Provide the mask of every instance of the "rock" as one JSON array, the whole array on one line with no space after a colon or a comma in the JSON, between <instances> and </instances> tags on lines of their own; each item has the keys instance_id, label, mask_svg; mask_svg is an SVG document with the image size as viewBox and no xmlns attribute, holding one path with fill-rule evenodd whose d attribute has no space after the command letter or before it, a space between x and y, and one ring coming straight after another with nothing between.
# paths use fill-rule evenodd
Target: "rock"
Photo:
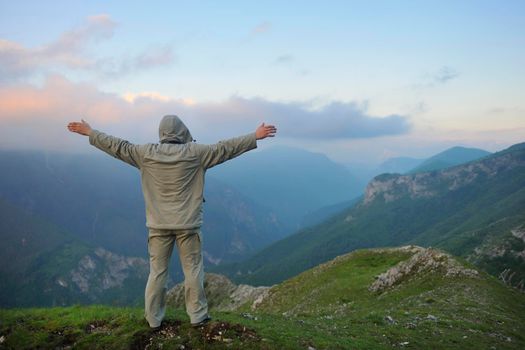
<instances>
[{"instance_id":1,"label":"rock","mask_svg":"<svg viewBox=\"0 0 525 350\"><path fill-rule=\"evenodd\" d=\"M268 294L269 287L255 287L243 284L237 286L225 276L211 273L206 273L204 283L205 290L208 301L209 307L221 311L232 311L247 303L251 303L252 309L255 309L257 305L261 303ZM169 290L167 296L168 304L178 307L184 307L184 283L179 283Z\"/></svg>"},{"instance_id":2,"label":"rock","mask_svg":"<svg viewBox=\"0 0 525 350\"><path fill-rule=\"evenodd\" d=\"M258 318L257 317L252 315L249 313L241 313L241 317L252 320L255 320L255 322Z\"/></svg>"},{"instance_id":3,"label":"rock","mask_svg":"<svg viewBox=\"0 0 525 350\"><path fill-rule=\"evenodd\" d=\"M261 289L258 291L259 293L254 300L251 306L251 309L254 310L260 305L269 294L270 288L268 287L257 287L260 288L264 288L266 289Z\"/></svg>"},{"instance_id":4,"label":"rock","mask_svg":"<svg viewBox=\"0 0 525 350\"><path fill-rule=\"evenodd\" d=\"M408 251L414 251L415 253L412 257L399 263L385 272L376 277L376 280L370 285L368 289L373 292L381 292L397 284L401 281L422 273L440 273L447 277L477 277L479 273L475 270L466 268L462 265L450 255L432 248L425 248L411 246L403 248Z\"/></svg>"},{"instance_id":5,"label":"rock","mask_svg":"<svg viewBox=\"0 0 525 350\"><path fill-rule=\"evenodd\" d=\"M434 321L438 321L438 318L436 316L429 314L426 318L429 320Z\"/></svg>"},{"instance_id":6,"label":"rock","mask_svg":"<svg viewBox=\"0 0 525 350\"><path fill-rule=\"evenodd\" d=\"M417 325L416 324L412 322L407 322L409 323L406 323L405 327L409 329L416 329L417 327Z\"/></svg>"},{"instance_id":7,"label":"rock","mask_svg":"<svg viewBox=\"0 0 525 350\"><path fill-rule=\"evenodd\" d=\"M269 287L262 286L258 287L250 286L251 285L240 284L230 295L230 299L233 301L228 310L234 310L247 302L251 302L251 309L255 310L259 304L261 304L268 295Z\"/></svg>"},{"instance_id":8,"label":"rock","mask_svg":"<svg viewBox=\"0 0 525 350\"><path fill-rule=\"evenodd\" d=\"M394 324L397 322L390 316L388 315L384 317L385 321L386 321L390 324Z\"/></svg>"},{"instance_id":9,"label":"rock","mask_svg":"<svg viewBox=\"0 0 525 350\"><path fill-rule=\"evenodd\" d=\"M377 176L370 182L365 190L364 205L371 203L376 199L381 199L386 202L390 202L406 196L411 198L432 197L436 195L443 186L451 190L455 190L471 183L479 177L485 177L489 178L495 176L503 171L515 168L524 165L525 159L516 159L510 154L498 157L490 157L480 161L461 165L436 171L403 175L395 174L384 174Z\"/></svg>"},{"instance_id":10,"label":"rock","mask_svg":"<svg viewBox=\"0 0 525 350\"><path fill-rule=\"evenodd\" d=\"M95 296L96 292L102 292L109 289L122 287L125 280L131 276L135 277L139 276L144 279L147 278L149 263L143 258L121 256L101 248L97 248L94 252L86 255L81 258L76 268L70 271L69 276L71 281L83 294L87 294L91 297ZM63 280L57 282L63 287L67 287L67 281Z\"/></svg>"},{"instance_id":11,"label":"rock","mask_svg":"<svg viewBox=\"0 0 525 350\"><path fill-rule=\"evenodd\" d=\"M525 244L525 226L521 226L511 230L511 234L515 237L522 240Z\"/></svg>"}]
</instances>

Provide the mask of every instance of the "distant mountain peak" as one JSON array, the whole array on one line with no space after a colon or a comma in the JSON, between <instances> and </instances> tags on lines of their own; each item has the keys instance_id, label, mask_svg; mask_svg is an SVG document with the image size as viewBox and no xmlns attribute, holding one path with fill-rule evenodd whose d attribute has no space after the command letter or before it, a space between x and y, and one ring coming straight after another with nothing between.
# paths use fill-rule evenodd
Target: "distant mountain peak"
<instances>
[{"instance_id":1,"label":"distant mountain peak","mask_svg":"<svg viewBox=\"0 0 525 350\"><path fill-rule=\"evenodd\" d=\"M369 183L365 191L364 204L368 204L381 197L385 202L390 202L408 195L410 198L427 197L435 196L444 190L455 190L472 182L477 178L481 176L492 177L503 171L519 166L525 165L525 160L520 157L513 157L513 155L522 151L520 147L513 152L505 152L501 154L497 154L475 161L440 170L425 172L420 172L406 175L390 174L383 174L376 177Z\"/></svg>"},{"instance_id":2,"label":"distant mountain peak","mask_svg":"<svg viewBox=\"0 0 525 350\"><path fill-rule=\"evenodd\" d=\"M410 171L410 173L424 172L443 169L462 164L482 158L491 154L490 152L481 149L464 147L462 146L454 146L429 158Z\"/></svg>"}]
</instances>

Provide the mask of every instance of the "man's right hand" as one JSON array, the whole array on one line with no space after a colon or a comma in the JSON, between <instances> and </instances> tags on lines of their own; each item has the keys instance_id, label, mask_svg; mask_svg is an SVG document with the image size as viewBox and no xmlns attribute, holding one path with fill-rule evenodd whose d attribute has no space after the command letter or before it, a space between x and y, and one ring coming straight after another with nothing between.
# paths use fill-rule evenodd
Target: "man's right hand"
<instances>
[{"instance_id":1,"label":"man's right hand","mask_svg":"<svg viewBox=\"0 0 525 350\"><path fill-rule=\"evenodd\" d=\"M89 124L82 119L81 122L71 122L67 125L69 131L77 133L83 135L88 136L91 134L92 130Z\"/></svg>"},{"instance_id":2,"label":"man's right hand","mask_svg":"<svg viewBox=\"0 0 525 350\"><path fill-rule=\"evenodd\" d=\"M262 123L256 130L256 139L258 140L263 139L267 137L274 137L277 131L276 127L273 125L265 125L265 123Z\"/></svg>"}]
</instances>

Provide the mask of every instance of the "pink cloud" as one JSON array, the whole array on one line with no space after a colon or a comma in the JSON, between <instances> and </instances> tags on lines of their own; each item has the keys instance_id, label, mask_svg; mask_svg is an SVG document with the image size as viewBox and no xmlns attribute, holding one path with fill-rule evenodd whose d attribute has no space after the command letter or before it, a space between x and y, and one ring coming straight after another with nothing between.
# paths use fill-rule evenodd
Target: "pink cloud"
<instances>
[{"instance_id":1,"label":"pink cloud","mask_svg":"<svg viewBox=\"0 0 525 350\"><path fill-rule=\"evenodd\" d=\"M157 125L163 115L178 114L186 123L197 140L207 143L253 131L257 125L264 122L278 124L281 137L319 140L370 137L407 132L408 125L404 117L392 116L377 118L369 116L356 104L335 102L321 109L309 110L308 105L298 102L274 102L258 98L252 99L233 97L221 102L201 103L186 99L173 99L154 92L145 92L121 96L100 91L94 85L83 83L74 83L58 75L48 76L42 87L23 84L0 88L0 147L17 148L45 147L55 149L69 149L79 147L79 140L66 132L65 125L72 120L86 119L94 127L139 143L157 142Z\"/></svg>"},{"instance_id":2,"label":"pink cloud","mask_svg":"<svg viewBox=\"0 0 525 350\"><path fill-rule=\"evenodd\" d=\"M55 41L39 47L31 48L27 48L17 43L4 39L0 39L0 72L4 80L28 75L33 73L38 70L51 66L62 66L75 69L79 68L84 69L95 66L95 61L86 57L84 52L88 43L94 41L110 38L113 34L116 24L107 14L100 15L88 17L86 23L79 27L64 33Z\"/></svg>"},{"instance_id":3,"label":"pink cloud","mask_svg":"<svg viewBox=\"0 0 525 350\"><path fill-rule=\"evenodd\" d=\"M271 27L271 23L267 21L265 21L260 23L252 29L252 33L253 35L262 34L270 31L272 26Z\"/></svg>"},{"instance_id":4,"label":"pink cloud","mask_svg":"<svg viewBox=\"0 0 525 350\"><path fill-rule=\"evenodd\" d=\"M65 116L70 117L77 115L89 117L102 122L107 121L118 120L122 117L123 103L120 107L115 95L100 92L93 85L85 84L75 84L58 75L47 77L43 87L39 88L28 84L0 87L0 120L4 122L8 121L12 123L31 121L53 121L64 120ZM96 113L102 111L106 113Z\"/></svg>"},{"instance_id":5,"label":"pink cloud","mask_svg":"<svg viewBox=\"0 0 525 350\"><path fill-rule=\"evenodd\" d=\"M40 149L79 152L92 151L86 139L70 133L66 129L67 122L84 118L95 128L137 143L157 142L157 127L162 116L168 114L178 114L185 122L200 143L209 143L253 131L258 124L264 122L276 124L279 129L278 137L270 144L281 142L323 152L342 159L351 158L361 159L365 153L366 159L379 161L385 149L401 154L416 156L415 151L431 153L458 144L495 150L504 142L508 146L512 140L520 141L524 130L494 131L485 133L460 131L455 132L439 130L410 132L407 118L400 116L373 117L367 114L366 104L334 102L319 109L313 109L305 102L279 102L256 98L244 98L235 96L221 102L201 102L188 99L177 99L162 95L155 91L128 93L123 96L101 91L93 84L71 82L59 74L48 77L41 87L24 84L0 87L0 149Z\"/></svg>"},{"instance_id":6,"label":"pink cloud","mask_svg":"<svg viewBox=\"0 0 525 350\"><path fill-rule=\"evenodd\" d=\"M88 17L85 23L79 27L62 34L58 40L49 44L42 49L43 53L52 56L81 52L85 48L86 44L92 41L98 41L111 38L117 25L117 23L111 19L109 15L105 14L96 15Z\"/></svg>"},{"instance_id":7,"label":"pink cloud","mask_svg":"<svg viewBox=\"0 0 525 350\"><path fill-rule=\"evenodd\" d=\"M65 32L56 40L38 47L30 48L8 40L0 38L0 81L10 81L30 76L36 73L45 73L53 69L66 69L90 71L103 76L121 76L135 71L168 65L174 63L175 57L172 45L151 48L135 56L115 58L97 57L89 52L89 47L101 41L111 39L117 25L107 13L93 16L87 17L86 22L78 27Z\"/></svg>"}]
</instances>

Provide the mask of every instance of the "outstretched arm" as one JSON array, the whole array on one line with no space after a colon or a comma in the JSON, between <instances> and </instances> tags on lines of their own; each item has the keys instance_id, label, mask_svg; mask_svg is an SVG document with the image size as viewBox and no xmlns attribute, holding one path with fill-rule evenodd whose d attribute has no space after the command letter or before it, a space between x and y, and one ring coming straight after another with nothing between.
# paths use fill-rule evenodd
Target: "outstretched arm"
<instances>
[{"instance_id":1,"label":"outstretched arm","mask_svg":"<svg viewBox=\"0 0 525 350\"><path fill-rule=\"evenodd\" d=\"M204 145L200 146L202 151L202 165L207 169L236 157L247 151L251 150L257 147L257 140L261 140L268 137L274 137L277 131L276 127L273 125L266 125L263 122L256 130L255 132L243 136L225 140L213 145Z\"/></svg>"},{"instance_id":2,"label":"outstretched arm","mask_svg":"<svg viewBox=\"0 0 525 350\"><path fill-rule=\"evenodd\" d=\"M82 119L81 122L70 122L67 127L69 131L89 137L89 143L112 156L140 169L142 161L142 155L143 151L141 146L134 145L127 141L92 129L88 123Z\"/></svg>"}]
</instances>

